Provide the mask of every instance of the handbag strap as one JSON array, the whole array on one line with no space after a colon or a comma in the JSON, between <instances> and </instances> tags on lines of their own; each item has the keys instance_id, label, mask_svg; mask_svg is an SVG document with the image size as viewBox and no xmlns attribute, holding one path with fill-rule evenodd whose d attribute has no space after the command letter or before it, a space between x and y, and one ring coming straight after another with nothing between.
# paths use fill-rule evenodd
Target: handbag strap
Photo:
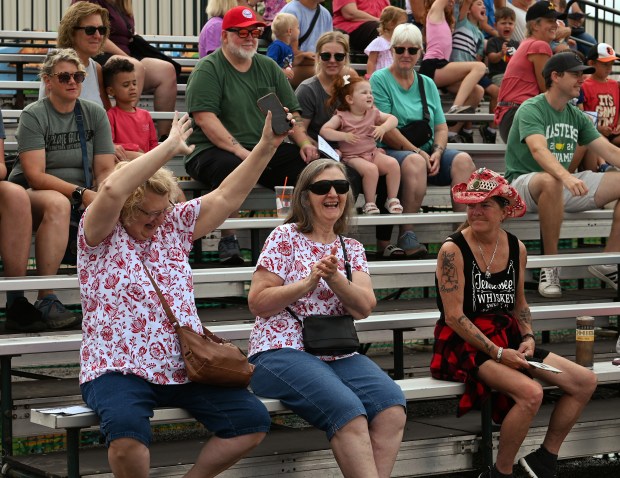
<instances>
[{"instance_id":1,"label":"handbag strap","mask_svg":"<svg viewBox=\"0 0 620 478\"><path fill-rule=\"evenodd\" d=\"M349 281L353 280L352 279L351 265L348 259L348 257L345 244L342 235L338 235L342 246L346 276ZM295 320L296 320L302 325L303 325L301 321L295 313L288 306L284 309L289 312Z\"/></svg>"},{"instance_id":2,"label":"handbag strap","mask_svg":"<svg viewBox=\"0 0 620 478\"><path fill-rule=\"evenodd\" d=\"M89 189L92 187L92 177L89 165L85 131L84 127L84 123L82 111L79 99L75 102L74 111L75 118L77 125L82 155L82 162L84 173L86 188Z\"/></svg>"},{"instance_id":3,"label":"handbag strap","mask_svg":"<svg viewBox=\"0 0 620 478\"><path fill-rule=\"evenodd\" d=\"M321 6L317 5L316 11L312 19L308 29L298 40L298 47L309 37L313 30L320 15L320 10Z\"/></svg>"},{"instance_id":4,"label":"handbag strap","mask_svg":"<svg viewBox=\"0 0 620 478\"><path fill-rule=\"evenodd\" d=\"M156 292L165 311L169 321L177 331L180 327L180 324L176 318L169 305L148 269L143 263L144 269ZM202 325L204 335L216 343L225 344L229 343L228 341L218 336L213 333L208 329Z\"/></svg>"},{"instance_id":5,"label":"handbag strap","mask_svg":"<svg viewBox=\"0 0 620 478\"><path fill-rule=\"evenodd\" d=\"M430 123L430 115L426 98L423 78L418 74L414 72L418 81L418 85L421 99L423 108L423 119L428 123Z\"/></svg>"}]
</instances>

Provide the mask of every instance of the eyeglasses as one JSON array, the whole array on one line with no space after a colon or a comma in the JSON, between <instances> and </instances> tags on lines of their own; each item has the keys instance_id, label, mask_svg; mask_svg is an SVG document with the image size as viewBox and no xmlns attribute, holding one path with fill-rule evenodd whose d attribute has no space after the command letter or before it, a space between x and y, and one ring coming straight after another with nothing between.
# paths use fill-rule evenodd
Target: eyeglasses
<instances>
[{"instance_id":1,"label":"eyeglasses","mask_svg":"<svg viewBox=\"0 0 620 478\"><path fill-rule=\"evenodd\" d=\"M106 26L97 26L99 27L91 26L86 26L84 27L74 27L74 30L84 30L85 34L89 36L91 36L95 34L95 32L99 32L100 35L105 36L108 30Z\"/></svg>"},{"instance_id":2,"label":"eyeglasses","mask_svg":"<svg viewBox=\"0 0 620 478\"><path fill-rule=\"evenodd\" d=\"M405 47L399 46L401 47L393 47L396 54L401 55L406 51L411 55L415 55L419 52L420 48L416 47Z\"/></svg>"},{"instance_id":3,"label":"eyeglasses","mask_svg":"<svg viewBox=\"0 0 620 478\"><path fill-rule=\"evenodd\" d=\"M240 38L244 39L251 35L254 38L259 38L262 34L263 33L262 29L258 28L256 29L229 29L225 31L236 33L239 37Z\"/></svg>"},{"instance_id":4,"label":"eyeglasses","mask_svg":"<svg viewBox=\"0 0 620 478\"><path fill-rule=\"evenodd\" d=\"M345 194L349 191L350 187L350 183L346 180L321 180L308 185L307 189L313 193L317 195L326 195L333 187L337 194Z\"/></svg>"},{"instance_id":5,"label":"eyeglasses","mask_svg":"<svg viewBox=\"0 0 620 478\"><path fill-rule=\"evenodd\" d=\"M171 212L174 207L173 203L169 201L170 205L167 208L157 211L148 212L139 207L137 207L138 211L139 211L146 216L147 216L151 219L154 219L159 217L162 215L166 215Z\"/></svg>"},{"instance_id":6,"label":"eyeglasses","mask_svg":"<svg viewBox=\"0 0 620 478\"><path fill-rule=\"evenodd\" d=\"M333 54L329 52L323 52L318 54L321 60L326 62L330 60L332 57L336 60L334 61L340 62L344 61L346 57L346 53L335 53Z\"/></svg>"},{"instance_id":7,"label":"eyeglasses","mask_svg":"<svg viewBox=\"0 0 620 478\"><path fill-rule=\"evenodd\" d=\"M82 83L85 79L86 73L82 71L77 71L73 73L65 72L53 73L49 76L56 76L59 82L64 84L68 84L72 78L78 84Z\"/></svg>"}]
</instances>

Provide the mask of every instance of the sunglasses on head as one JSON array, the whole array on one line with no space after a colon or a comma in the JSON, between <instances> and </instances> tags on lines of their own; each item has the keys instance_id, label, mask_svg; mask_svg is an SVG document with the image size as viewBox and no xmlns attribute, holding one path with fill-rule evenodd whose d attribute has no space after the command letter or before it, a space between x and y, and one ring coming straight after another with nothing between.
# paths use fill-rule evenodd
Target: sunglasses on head
<instances>
[{"instance_id":1,"label":"sunglasses on head","mask_svg":"<svg viewBox=\"0 0 620 478\"><path fill-rule=\"evenodd\" d=\"M103 26L97 26L99 27L91 26L87 26L83 27L74 27L75 30L83 30L87 34L85 35L91 36L95 34L95 32L99 32L100 35L104 36L107 32L107 27Z\"/></svg>"},{"instance_id":2,"label":"sunglasses on head","mask_svg":"<svg viewBox=\"0 0 620 478\"><path fill-rule=\"evenodd\" d=\"M82 71L78 71L73 73L66 72L52 73L51 76L57 76L59 83L69 83L72 77L77 84L82 83L85 79L86 73Z\"/></svg>"},{"instance_id":3,"label":"sunglasses on head","mask_svg":"<svg viewBox=\"0 0 620 478\"><path fill-rule=\"evenodd\" d=\"M321 180L308 185L307 189L313 193L317 195L324 195L328 193L333 187L337 194L345 194L349 191L350 185L347 180Z\"/></svg>"},{"instance_id":4,"label":"sunglasses on head","mask_svg":"<svg viewBox=\"0 0 620 478\"><path fill-rule=\"evenodd\" d=\"M254 38L258 38L262 35L262 30L257 28L258 29L228 29L227 31L236 33L240 38L244 39L251 35Z\"/></svg>"},{"instance_id":5,"label":"sunglasses on head","mask_svg":"<svg viewBox=\"0 0 620 478\"><path fill-rule=\"evenodd\" d=\"M399 46L401 47L394 47L394 50L396 54L401 55L406 51L411 55L415 55L419 52L420 48L416 47L405 47Z\"/></svg>"},{"instance_id":6,"label":"sunglasses on head","mask_svg":"<svg viewBox=\"0 0 620 478\"><path fill-rule=\"evenodd\" d=\"M320 59L323 61L328 61L333 57L337 62L341 62L345 60L346 54L344 53L334 53L332 56L332 53L328 52L324 52L319 54Z\"/></svg>"}]
</instances>

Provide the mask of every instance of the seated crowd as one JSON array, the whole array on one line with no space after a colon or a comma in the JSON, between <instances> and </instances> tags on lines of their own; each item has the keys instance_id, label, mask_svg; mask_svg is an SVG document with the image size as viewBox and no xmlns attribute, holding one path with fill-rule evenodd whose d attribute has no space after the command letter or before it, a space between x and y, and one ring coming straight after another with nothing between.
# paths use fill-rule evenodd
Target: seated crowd
<instances>
[{"instance_id":1,"label":"seated crowd","mask_svg":"<svg viewBox=\"0 0 620 478\"><path fill-rule=\"evenodd\" d=\"M418 23L426 26L426 57L423 32L387 1L335 0L333 26L348 32L315 30L325 10L318 0L295 0L287 5L271 1L266 22L247 3L211 11L222 15L206 32L218 31L219 43L193 68L186 89L187 116L157 126L165 135L160 145L149 113L135 107L146 81L141 63L115 54L99 67L90 58L110 48L108 6L118 15L126 2L73 2L62 21L64 47L49 52L40 68L42 98L24 108L17 130L19 160L0 188L0 248L6 275L25 276L32 230L38 275L54 275L68 254L75 253L84 311L80 382L84 401L100 415L111 467L116 476L149 476L150 417L155 406L181 406L215 432L186 476L212 476L228 468L262 441L270 426L266 408L248 391L189 382L167 306L178 322L200 333L188 258L193 240L219 227L227 217L236 217L241 203L256 183L269 187L295 185L290 216L269 235L257 264L247 303L256 318L247 354L255 369L250 386L260 396L275 398L325 433L344 476L390 477L403 436L406 400L398 386L369 359L357 353L308 354L298 316L349 314L356 320L367 318L376 304L363 245L345 235L357 193L365 194L364 214L418 212L429 184L451 187L454 209L467 212L467 222L440 247L436 276L439 312L431 370L433 377L467 383L467 391L459 404L459 415L487 399L492 389L502 393L493 410L501 429L497 462L480 477L511 477L517 454L542 401L542 387L533 377L557 386L562 392L541 447L518 461L530 478L555 476L559 449L597 386L593 372L537 347L524 289L526 246L500 227L505 219L531 211L539 213L545 254L556 254L563 212L599 208L619 199L618 86L607 79L616 54L611 46L597 43L588 52L586 65L570 47L553 55L552 45L558 38L558 14L549 1L534 2L525 14L526 36L518 46L511 38L515 13L500 7L489 22L484 0L463 0L455 16L451 0L427 0ZM507 142L506 177L475 165L475 157L446 145L474 138L469 121L448 124L441 103L439 87L456 94L448 113L456 114L477 107L485 91L498 105L497 122L480 126L483 141L494 142L497 128ZM19 290L7 294L7 331L32 332L77 326L83 318L65 308L52 290L41 290L33 306ZM390 244L392 227L376 227L377 249L386 258L418 258L427 252L414 233L414 224L401 224L396 245ZM185 202L173 176L162 167L175 155L184 155L187 172L212 192ZM349 67L350 42L356 49L377 48L376 62L365 79ZM218 251L223 265L244 263L234 231L224 229ZM561 296L558 269L544 268L538 290L545 298ZM620 251L620 203L616 203L606 251ZM272 56L257 55L258 40L268 26L279 43ZM590 273L617 289L616 266L590 266ZM286 110L261 113L256 101L274 92ZM566 372L555 376L531 368L527 360L543 361ZM321 139L331 142L341 161L322 159ZM584 89L583 109L597 114L596 123L571 103ZM485 34L500 39L486 44L492 77L480 61L485 51ZM612 113L595 101L603 89L615 106ZM524 85L516 86L516 69L527 69ZM278 17L275 3L286 14L300 17ZM278 118L288 126L277 132ZM5 130L0 126L1 153ZM420 74L413 68L422 59Z\"/></svg>"}]
</instances>

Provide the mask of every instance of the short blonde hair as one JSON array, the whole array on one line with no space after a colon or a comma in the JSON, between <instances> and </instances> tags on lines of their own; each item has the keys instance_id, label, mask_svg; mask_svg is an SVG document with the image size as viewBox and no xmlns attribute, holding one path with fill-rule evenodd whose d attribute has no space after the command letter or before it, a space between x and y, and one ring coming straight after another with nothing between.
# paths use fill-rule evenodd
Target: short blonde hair
<instances>
[{"instance_id":1,"label":"short blonde hair","mask_svg":"<svg viewBox=\"0 0 620 478\"><path fill-rule=\"evenodd\" d=\"M139 206L143 201L146 190L159 195L167 195L169 200L174 203L177 201L180 195L180 189L178 185L178 180L172 171L166 168L160 168L144 183L134 190L134 191L126 200L121 210L120 218L123 223L128 224L135 220L139 211ZM118 163L115 168L115 171L126 166L128 162L124 161Z\"/></svg>"},{"instance_id":2,"label":"short blonde hair","mask_svg":"<svg viewBox=\"0 0 620 478\"><path fill-rule=\"evenodd\" d=\"M62 48L73 48L74 44L73 36L82 19L91 15L100 15L101 17L103 26L107 28L107 32L103 37L99 53L103 52L103 46L105 42L109 37L110 33L110 23L108 10L96 4L85 1L80 1L70 6L63 16L60 22L58 32L58 46Z\"/></svg>"},{"instance_id":3,"label":"short blonde hair","mask_svg":"<svg viewBox=\"0 0 620 478\"><path fill-rule=\"evenodd\" d=\"M279 12L274 18L271 25L272 35L272 40L276 41L275 40L287 33L288 30L298 23L298 18L294 15L289 13L285 13Z\"/></svg>"},{"instance_id":4,"label":"short blonde hair","mask_svg":"<svg viewBox=\"0 0 620 478\"><path fill-rule=\"evenodd\" d=\"M66 62L73 63L79 71L85 72L85 69L80 60L75 50L71 48L63 48L59 49L50 49L39 69L39 77L42 78L51 76L53 72L53 68L60 62Z\"/></svg>"},{"instance_id":5,"label":"short blonde hair","mask_svg":"<svg viewBox=\"0 0 620 478\"><path fill-rule=\"evenodd\" d=\"M401 24L407 22L407 13L404 9L390 5L384 8L381 13L379 20L378 32L380 36L387 32L395 28L395 23Z\"/></svg>"},{"instance_id":6,"label":"short blonde hair","mask_svg":"<svg viewBox=\"0 0 620 478\"><path fill-rule=\"evenodd\" d=\"M208 17L208 18L217 17L223 17L226 12L238 5L237 0L209 0L205 11Z\"/></svg>"}]
</instances>

